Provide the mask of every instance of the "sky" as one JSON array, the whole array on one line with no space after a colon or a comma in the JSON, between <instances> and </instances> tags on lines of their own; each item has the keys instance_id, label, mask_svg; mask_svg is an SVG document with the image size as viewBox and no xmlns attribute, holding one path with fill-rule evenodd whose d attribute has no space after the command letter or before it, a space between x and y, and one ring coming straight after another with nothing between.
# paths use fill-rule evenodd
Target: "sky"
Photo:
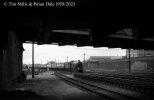
<instances>
[{"instance_id":1,"label":"sky","mask_svg":"<svg viewBox=\"0 0 154 100\"><path fill-rule=\"evenodd\" d=\"M84 52L85 54L85 59L87 59L91 56L124 56L126 55L126 51L125 49L117 48L111 48L103 47L99 48L87 47L82 47L70 46L66 46L50 45L39 45L35 44L34 47L34 62L37 63L44 64L48 62L48 61L65 62L67 61L67 57L68 57L68 61L75 60L79 60L83 61L84 57ZM31 64L32 62L32 44L30 44L24 43L23 46L25 50L23 53L23 63L26 64Z\"/></svg>"}]
</instances>

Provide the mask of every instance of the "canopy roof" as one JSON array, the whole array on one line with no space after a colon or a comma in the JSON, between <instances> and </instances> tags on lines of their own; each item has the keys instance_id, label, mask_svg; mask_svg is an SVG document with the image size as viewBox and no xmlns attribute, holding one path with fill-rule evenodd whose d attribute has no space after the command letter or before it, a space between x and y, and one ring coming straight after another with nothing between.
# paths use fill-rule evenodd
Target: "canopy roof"
<instances>
[{"instance_id":1,"label":"canopy roof","mask_svg":"<svg viewBox=\"0 0 154 100\"><path fill-rule=\"evenodd\" d=\"M1 23L2 31L1 37L3 34L4 38L8 30L12 30L16 33L18 38L21 43L32 42L39 44L50 44L57 43L60 45L72 45L82 46L105 47L112 47L110 48L119 47L123 48L146 49L154 49L154 36L153 32L154 32L153 28L154 16L152 12L154 12L152 5L144 3L140 4L136 4L132 3L128 6L124 3L113 2L108 3L104 2L99 2L96 0L72 0L73 3L75 3L75 6L38 6L40 7L35 6L29 7L25 6L21 7L17 6L4 6L2 1ZM55 3L59 1L65 1L63 0L47 0L49 1L42 0L38 1L41 2L51 2ZM25 2L33 2L29 0Z\"/></svg>"}]
</instances>

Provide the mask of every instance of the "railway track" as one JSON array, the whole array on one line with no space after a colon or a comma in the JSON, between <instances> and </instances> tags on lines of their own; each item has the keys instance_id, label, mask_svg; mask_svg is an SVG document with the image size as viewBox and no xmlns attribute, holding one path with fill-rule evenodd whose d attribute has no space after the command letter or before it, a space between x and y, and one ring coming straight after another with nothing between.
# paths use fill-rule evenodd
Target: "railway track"
<instances>
[{"instance_id":1,"label":"railway track","mask_svg":"<svg viewBox=\"0 0 154 100\"><path fill-rule=\"evenodd\" d=\"M149 97L141 96L132 96L124 94L117 92L107 89L103 88L93 84L89 83L89 82L78 79L72 77L68 77L68 76L61 73L58 73L58 72L54 74L64 80L76 85L87 90L95 93L107 98L111 100L146 100L144 99L149 100L153 100Z\"/></svg>"},{"instance_id":2,"label":"railway track","mask_svg":"<svg viewBox=\"0 0 154 100\"><path fill-rule=\"evenodd\" d=\"M98 73L76 73L75 76L76 77L82 78L102 81L102 82L111 84L124 88L135 91L145 94L149 95L153 95L154 93L153 94L154 87L153 78L148 78L149 76L145 78L144 79L144 75L140 76L140 77L135 75L131 75L130 73L130 75L120 74L114 74Z\"/></svg>"}]
</instances>

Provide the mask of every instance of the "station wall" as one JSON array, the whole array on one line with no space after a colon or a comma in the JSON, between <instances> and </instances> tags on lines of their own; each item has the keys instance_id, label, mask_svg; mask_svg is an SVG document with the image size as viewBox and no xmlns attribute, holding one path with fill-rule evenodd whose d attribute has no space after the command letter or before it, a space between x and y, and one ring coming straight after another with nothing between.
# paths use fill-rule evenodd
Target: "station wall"
<instances>
[{"instance_id":1,"label":"station wall","mask_svg":"<svg viewBox=\"0 0 154 100\"><path fill-rule=\"evenodd\" d=\"M87 68L87 69L95 71L115 71L128 72L129 70L129 60L127 59L122 59L120 60L115 60L105 61L89 62L90 63L86 65L88 65ZM138 57L134 58L131 58L131 71L141 71L154 70L154 57Z\"/></svg>"}]
</instances>

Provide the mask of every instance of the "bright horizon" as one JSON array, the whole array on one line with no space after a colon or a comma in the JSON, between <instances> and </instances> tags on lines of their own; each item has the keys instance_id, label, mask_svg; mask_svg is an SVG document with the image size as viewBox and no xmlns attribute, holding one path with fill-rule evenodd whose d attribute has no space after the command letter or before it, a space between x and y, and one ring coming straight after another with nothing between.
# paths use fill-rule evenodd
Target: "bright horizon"
<instances>
[{"instance_id":1,"label":"bright horizon","mask_svg":"<svg viewBox=\"0 0 154 100\"><path fill-rule=\"evenodd\" d=\"M79 60L83 61L84 57L84 53L85 53L85 57L86 61L90 56L124 56L126 55L126 51L125 49L117 48L108 49L107 47L102 47L98 48L88 47L84 46L86 47L67 46L50 45L38 45L34 44L34 63L38 63L43 64L47 63L49 61L55 61L56 59L56 62L66 62L68 56L68 61L75 60ZM25 50L23 53L23 63L26 64L31 64L32 62L32 44L25 44L24 42L23 46Z\"/></svg>"}]
</instances>

